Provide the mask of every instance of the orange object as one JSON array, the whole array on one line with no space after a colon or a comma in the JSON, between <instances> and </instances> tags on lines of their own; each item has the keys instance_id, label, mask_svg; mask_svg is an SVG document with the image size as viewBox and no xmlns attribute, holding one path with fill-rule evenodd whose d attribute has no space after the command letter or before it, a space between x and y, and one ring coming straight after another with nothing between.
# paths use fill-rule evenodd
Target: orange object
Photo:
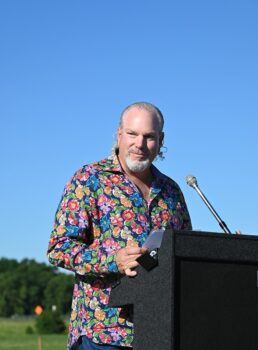
<instances>
[{"instance_id":1,"label":"orange object","mask_svg":"<svg viewBox=\"0 0 258 350\"><path fill-rule=\"evenodd\" d=\"M39 316L43 311L43 308L39 305L37 305L34 310L35 314Z\"/></svg>"}]
</instances>

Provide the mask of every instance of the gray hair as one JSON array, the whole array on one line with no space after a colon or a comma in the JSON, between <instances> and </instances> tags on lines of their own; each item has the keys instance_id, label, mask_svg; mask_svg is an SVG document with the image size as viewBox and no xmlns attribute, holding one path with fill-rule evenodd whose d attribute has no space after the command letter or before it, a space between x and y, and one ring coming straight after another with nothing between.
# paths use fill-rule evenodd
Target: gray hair
<instances>
[{"instance_id":1,"label":"gray hair","mask_svg":"<svg viewBox=\"0 0 258 350\"><path fill-rule=\"evenodd\" d=\"M160 110L154 105L150 103L146 102L136 102L126 107L122 112L120 117L119 126L121 129L123 126L123 119L125 115L131 108L135 107L148 111L153 114L157 118L159 125L159 132L162 133L164 125L164 118ZM162 147L163 149L163 138L162 140L159 152L157 156L160 160L161 160L165 159L164 154L161 150ZM116 154L118 151L118 147L117 143L115 143L112 148L112 154Z\"/></svg>"},{"instance_id":2,"label":"gray hair","mask_svg":"<svg viewBox=\"0 0 258 350\"><path fill-rule=\"evenodd\" d=\"M123 119L125 115L131 108L136 107L147 111L153 114L157 119L159 123L159 131L162 132L164 124L164 118L160 110L154 105L150 103L146 102L136 102L126 107L122 112L122 113L120 117L119 127L122 127L123 125Z\"/></svg>"}]
</instances>

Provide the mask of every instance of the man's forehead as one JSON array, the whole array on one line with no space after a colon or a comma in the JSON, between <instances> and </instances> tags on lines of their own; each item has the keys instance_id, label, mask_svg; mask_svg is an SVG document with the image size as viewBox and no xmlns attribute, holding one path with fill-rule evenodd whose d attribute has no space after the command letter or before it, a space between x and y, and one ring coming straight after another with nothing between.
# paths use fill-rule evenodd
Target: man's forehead
<instances>
[{"instance_id":1,"label":"man's forehead","mask_svg":"<svg viewBox=\"0 0 258 350\"><path fill-rule=\"evenodd\" d=\"M140 121L143 119L148 119L155 124L159 124L159 121L155 113L146 109L140 108L135 106L126 111L126 112L123 117L123 121L122 119L123 124L130 124L135 121L139 120Z\"/></svg>"}]
</instances>

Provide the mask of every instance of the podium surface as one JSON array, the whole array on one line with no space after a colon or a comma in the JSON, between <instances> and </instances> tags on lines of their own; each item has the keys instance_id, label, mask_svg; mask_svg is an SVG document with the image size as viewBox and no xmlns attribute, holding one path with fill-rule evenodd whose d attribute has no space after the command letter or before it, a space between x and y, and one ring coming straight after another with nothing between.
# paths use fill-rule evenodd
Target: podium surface
<instances>
[{"instance_id":1,"label":"podium surface","mask_svg":"<svg viewBox=\"0 0 258 350\"><path fill-rule=\"evenodd\" d=\"M119 306L132 305L134 310L134 317L135 337L133 345L133 350L215 350L244 349L253 350L258 348L258 290L257 281L258 259L258 236L230 235L206 232L180 231L166 230L164 235L161 247L158 253L158 266L148 272L141 266L137 267L138 275L133 278L125 277L121 279L121 284L112 290L110 302L110 306Z\"/></svg>"}]
</instances>

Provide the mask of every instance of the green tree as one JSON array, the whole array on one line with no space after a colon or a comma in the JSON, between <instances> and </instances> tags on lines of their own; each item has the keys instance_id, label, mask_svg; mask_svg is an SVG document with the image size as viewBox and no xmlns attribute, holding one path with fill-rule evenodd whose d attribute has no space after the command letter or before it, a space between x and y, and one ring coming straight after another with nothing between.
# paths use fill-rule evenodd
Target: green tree
<instances>
[{"instance_id":1,"label":"green tree","mask_svg":"<svg viewBox=\"0 0 258 350\"><path fill-rule=\"evenodd\" d=\"M36 322L36 328L39 334L64 333L66 329L66 327L65 323L60 314L56 311L54 312L50 310L45 310L47 311L43 311L41 315L37 317Z\"/></svg>"},{"instance_id":2,"label":"green tree","mask_svg":"<svg viewBox=\"0 0 258 350\"><path fill-rule=\"evenodd\" d=\"M44 296L44 306L48 307L54 305L56 305L58 311L62 313L62 314L66 314L70 312L71 306L71 300L73 288L73 282L74 278L72 275L58 274L53 278L49 281L45 289Z\"/></svg>"},{"instance_id":3,"label":"green tree","mask_svg":"<svg viewBox=\"0 0 258 350\"><path fill-rule=\"evenodd\" d=\"M10 271L15 271L19 264L17 261L18 260L13 259L1 258L0 261L0 274L5 272L7 271L12 272Z\"/></svg>"},{"instance_id":4,"label":"green tree","mask_svg":"<svg viewBox=\"0 0 258 350\"><path fill-rule=\"evenodd\" d=\"M2 258L0 261L0 316L8 317L14 314L27 315L33 314L36 305L43 305L45 309L50 309L53 304L57 305L58 309L61 313L67 313L70 308L72 294L73 276L58 272L57 268L47 265L44 263L39 263L34 260L24 259L20 262L13 259Z\"/></svg>"}]
</instances>

